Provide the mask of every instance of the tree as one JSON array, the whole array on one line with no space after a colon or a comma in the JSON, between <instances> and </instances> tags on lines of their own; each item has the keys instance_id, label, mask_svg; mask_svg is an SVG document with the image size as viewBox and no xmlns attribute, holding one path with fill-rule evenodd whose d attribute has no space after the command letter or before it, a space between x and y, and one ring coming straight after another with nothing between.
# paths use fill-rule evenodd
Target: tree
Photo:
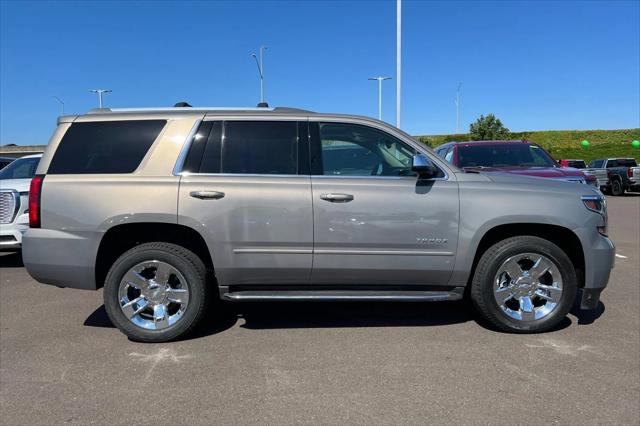
<instances>
[{"instance_id":1,"label":"tree","mask_svg":"<svg viewBox=\"0 0 640 426\"><path fill-rule=\"evenodd\" d=\"M470 126L470 136L471 140L504 140L508 138L510 132L494 114L490 113L486 117L482 115L473 123Z\"/></svg>"}]
</instances>

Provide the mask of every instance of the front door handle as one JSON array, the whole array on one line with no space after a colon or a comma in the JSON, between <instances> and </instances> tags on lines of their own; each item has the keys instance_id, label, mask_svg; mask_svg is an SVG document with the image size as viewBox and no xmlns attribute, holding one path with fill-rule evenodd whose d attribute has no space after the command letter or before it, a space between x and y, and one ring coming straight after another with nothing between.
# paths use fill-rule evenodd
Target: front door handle
<instances>
[{"instance_id":1,"label":"front door handle","mask_svg":"<svg viewBox=\"0 0 640 426\"><path fill-rule=\"evenodd\" d=\"M349 202L353 200L354 200L354 196L350 194L334 193L326 193L320 195L320 199L331 202L335 202L340 203Z\"/></svg>"},{"instance_id":2,"label":"front door handle","mask_svg":"<svg viewBox=\"0 0 640 426\"><path fill-rule=\"evenodd\" d=\"M191 193L190 191L190 196L195 198L202 199L213 199L215 200L223 198L226 194L224 192L214 191L192 191Z\"/></svg>"}]
</instances>

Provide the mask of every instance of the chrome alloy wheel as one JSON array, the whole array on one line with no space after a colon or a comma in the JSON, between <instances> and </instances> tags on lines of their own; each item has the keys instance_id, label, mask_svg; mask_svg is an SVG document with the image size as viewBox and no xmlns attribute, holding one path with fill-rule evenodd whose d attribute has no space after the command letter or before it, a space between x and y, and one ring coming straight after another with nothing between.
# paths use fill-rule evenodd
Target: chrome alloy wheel
<instances>
[{"instance_id":1,"label":"chrome alloy wheel","mask_svg":"<svg viewBox=\"0 0 640 426\"><path fill-rule=\"evenodd\" d=\"M187 283L183 275L175 268L169 264L158 260L153 260L140 263L131 268L123 277L119 285L118 296L121 310L132 323L142 328L150 330L161 330L172 326L182 318L189 302L189 291Z\"/></svg>"},{"instance_id":2,"label":"chrome alloy wheel","mask_svg":"<svg viewBox=\"0 0 640 426\"><path fill-rule=\"evenodd\" d=\"M560 302L563 290L563 281L559 270L555 263L546 256L535 253L523 253L506 259L499 268L495 276L493 289L496 302L503 312L510 317L517 320L528 321L539 320L549 315Z\"/></svg>"}]
</instances>

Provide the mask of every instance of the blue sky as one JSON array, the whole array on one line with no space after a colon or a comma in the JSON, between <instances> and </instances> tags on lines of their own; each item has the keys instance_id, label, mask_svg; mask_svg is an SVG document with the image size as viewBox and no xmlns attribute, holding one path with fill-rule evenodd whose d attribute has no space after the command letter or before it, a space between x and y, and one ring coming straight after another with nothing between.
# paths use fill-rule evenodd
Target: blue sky
<instances>
[{"instance_id":1,"label":"blue sky","mask_svg":"<svg viewBox=\"0 0 640 426\"><path fill-rule=\"evenodd\" d=\"M169 106L184 99L195 106L254 106L260 97L256 66L250 55L262 44L269 45L265 58L265 95L271 106L293 106L319 111L377 115L377 86L366 78L376 75L395 76L395 1L199 2L55 2L1 1L0 30L0 143L46 144L61 108L52 96L63 98L67 113L84 113L98 102L88 89L102 87L114 90L104 98L108 107ZM461 128L465 130L478 115L494 112L511 130L640 128L640 1L547 1L446 1L403 1L403 81L402 128L413 134L447 134L455 131L455 93L458 82L463 82ZM383 119L395 123L395 81L384 82Z\"/></svg>"}]
</instances>

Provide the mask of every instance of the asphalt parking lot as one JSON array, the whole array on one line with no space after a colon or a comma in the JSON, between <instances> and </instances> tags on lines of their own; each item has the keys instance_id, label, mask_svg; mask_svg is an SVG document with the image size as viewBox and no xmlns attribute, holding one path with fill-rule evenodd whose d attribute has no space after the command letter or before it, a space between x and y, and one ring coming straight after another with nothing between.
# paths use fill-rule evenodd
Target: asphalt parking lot
<instances>
[{"instance_id":1,"label":"asphalt parking lot","mask_svg":"<svg viewBox=\"0 0 640 426\"><path fill-rule=\"evenodd\" d=\"M190 339L168 344L140 344L131 342L110 324L102 305L102 293L63 289L38 284L28 276L17 254L0 254L0 417L2 424L131 424L168 423L283 424L405 424L443 423L458 424L640 424L640 194L622 197L608 199L611 235L619 253L609 285L596 312L574 309L558 330L540 335L512 335L495 332L474 321L474 315L463 303L315 304L235 304L211 312L205 325Z\"/></svg>"}]
</instances>

